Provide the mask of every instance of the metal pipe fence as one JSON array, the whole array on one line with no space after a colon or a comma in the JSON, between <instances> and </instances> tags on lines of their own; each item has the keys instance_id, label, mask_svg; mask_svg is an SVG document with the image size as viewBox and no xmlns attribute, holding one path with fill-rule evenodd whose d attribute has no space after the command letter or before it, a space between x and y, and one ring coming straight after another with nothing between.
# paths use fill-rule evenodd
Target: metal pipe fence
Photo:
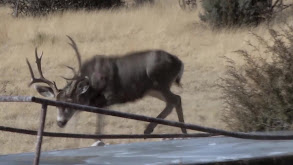
<instances>
[{"instance_id":1,"label":"metal pipe fence","mask_svg":"<svg viewBox=\"0 0 293 165\"><path fill-rule=\"evenodd\" d=\"M216 134L202 133L182 134L151 134L147 135L143 134L102 134L98 135L94 134L81 134L65 133L47 132L43 132L43 136L50 137L69 138L88 139L137 139L156 138L189 138L204 137L219 136ZM3 126L0 126L0 131L1 131L24 134L29 135L37 135L38 131L31 130L25 129L15 128Z\"/></svg>"},{"instance_id":2,"label":"metal pipe fence","mask_svg":"<svg viewBox=\"0 0 293 165\"><path fill-rule=\"evenodd\" d=\"M42 111L40 119L40 126L38 131L27 130L15 128L0 126L0 130L5 131L22 133L24 134L37 135L36 154L34 162L34 165L38 165L40 157L42 141L42 136L61 137L80 138L97 139L110 138L114 139L121 138L164 138L187 137L205 137L219 135L230 136L230 137L247 139L262 140L293 140L293 135L267 135L247 133L238 132L234 132L218 129L201 126L193 124L184 123L156 118L140 115L122 112L101 108L71 103L50 100L36 97L28 96L0 96L0 102L30 102L37 103L42 105ZM96 135L74 134L54 133L48 132L44 132L45 122L47 110L47 106L65 107L75 109L82 111L107 115L125 118L141 121L158 123L159 124L182 128L204 132L208 133L196 134L163 134L141 135Z\"/></svg>"}]
</instances>

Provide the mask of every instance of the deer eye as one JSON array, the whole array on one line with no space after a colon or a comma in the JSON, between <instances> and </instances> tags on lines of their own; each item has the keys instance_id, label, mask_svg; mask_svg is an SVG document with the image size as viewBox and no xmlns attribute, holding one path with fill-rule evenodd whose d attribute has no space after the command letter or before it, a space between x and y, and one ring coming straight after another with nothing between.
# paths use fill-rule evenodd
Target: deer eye
<instances>
[{"instance_id":1,"label":"deer eye","mask_svg":"<svg viewBox=\"0 0 293 165\"><path fill-rule=\"evenodd\" d=\"M87 81L82 81L77 84L77 88L80 89L84 87L85 86L89 85L89 82Z\"/></svg>"}]
</instances>

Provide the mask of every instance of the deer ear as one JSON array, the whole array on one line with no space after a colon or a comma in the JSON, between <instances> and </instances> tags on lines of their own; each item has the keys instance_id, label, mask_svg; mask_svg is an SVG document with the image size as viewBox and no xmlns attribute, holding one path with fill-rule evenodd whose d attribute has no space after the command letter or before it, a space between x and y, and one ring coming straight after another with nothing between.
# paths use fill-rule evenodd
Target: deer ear
<instances>
[{"instance_id":1,"label":"deer ear","mask_svg":"<svg viewBox=\"0 0 293 165\"><path fill-rule=\"evenodd\" d=\"M49 97L54 98L55 96L53 91L52 88L46 86L36 85L35 88L39 94L45 97Z\"/></svg>"},{"instance_id":2,"label":"deer ear","mask_svg":"<svg viewBox=\"0 0 293 165\"><path fill-rule=\"evenodd\" d=\"M84 78L84 79L77 84L77 94L79 95L83 94L87 92L90 86L89 82L89 78L87 77Z\"/></svg>"}]
</instances>

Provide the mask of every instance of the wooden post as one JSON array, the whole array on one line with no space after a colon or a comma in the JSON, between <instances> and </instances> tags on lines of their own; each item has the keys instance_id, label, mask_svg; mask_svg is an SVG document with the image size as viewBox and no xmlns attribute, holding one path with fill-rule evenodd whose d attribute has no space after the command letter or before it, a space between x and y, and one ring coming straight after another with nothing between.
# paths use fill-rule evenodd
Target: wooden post
<instances>
[{"instance_id":1,"label":"wooden post","mask_svg":"<svg viewBox=\"0 0 293 165\"><path fill-rule=\"evenodd\" d=\"M47 104L42 104L42 110L40 120L40 126L38 131L37 138L36 150L35 154L34 165L39 165L40 156L41 152L41 148L43 136L44 129L46 116L47 108Z\"/></svg>"}]
</instances>

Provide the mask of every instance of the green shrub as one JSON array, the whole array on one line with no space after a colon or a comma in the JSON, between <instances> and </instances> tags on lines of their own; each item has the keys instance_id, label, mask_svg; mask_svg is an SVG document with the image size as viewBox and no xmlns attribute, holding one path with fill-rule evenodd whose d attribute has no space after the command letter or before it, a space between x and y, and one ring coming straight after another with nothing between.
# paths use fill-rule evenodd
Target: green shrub
<instances>
[{"instance_id":1,"label":"green shrub","mask_svg":"<svg viewBox=\"0 0 293 165\"><path fill-rule=\"evenodd\" d=\"M123 4L122 0L6 0L5 3L10 3L14 11L17 10L17 14L28 15L34 15L32 16L42 15L57 11L62 11L70 9L83 9L87 10L111 8L119 6Z\"/></svg>"},{"instance_id":2,"label":"green shrub","mask_svg":"<svg viewBox=\"0 0 293 165\"><path fill-rule=\"evenodd\" d=\"M271 13L272 5L272 0L205 0L201 2L204 10L204 13L200 15L201 21L208 22L211 26L215 28L224 27L248 25L257 25L262 21Z\"/></svg>"},{"instance_id":3,"label":"green shrub","mask_svg":"<svg viewBox=\"0 0 293 165\"><path fill-rule=\"evenodd\" d=\"M154 0L134 0L136 5L137 6L147 4L154 4Z\"/></svg>"},{"instance_id":4,"label":"green shrub","mask_svg":"<svg viewBox=\"0 0 293 165\"><path fill-rule=\"evenodd\" d=\"M272 39L272 43L255 34L254 35L262 47L256 46L250 43L249 44L255 51L238 50L236 52L244 58L245 64L240 67L236 65L235 61L228 59L229 64L226 71L226 76L221 79L220 87L223 89L223 98L226 104L223 115L223 120L230 129L240 131L258 131L281 130L286 130L291 128L293 117L293 26L288 26L288 27L279 32L271 29L270 34Z\"/></svg>"}]
</instances>

